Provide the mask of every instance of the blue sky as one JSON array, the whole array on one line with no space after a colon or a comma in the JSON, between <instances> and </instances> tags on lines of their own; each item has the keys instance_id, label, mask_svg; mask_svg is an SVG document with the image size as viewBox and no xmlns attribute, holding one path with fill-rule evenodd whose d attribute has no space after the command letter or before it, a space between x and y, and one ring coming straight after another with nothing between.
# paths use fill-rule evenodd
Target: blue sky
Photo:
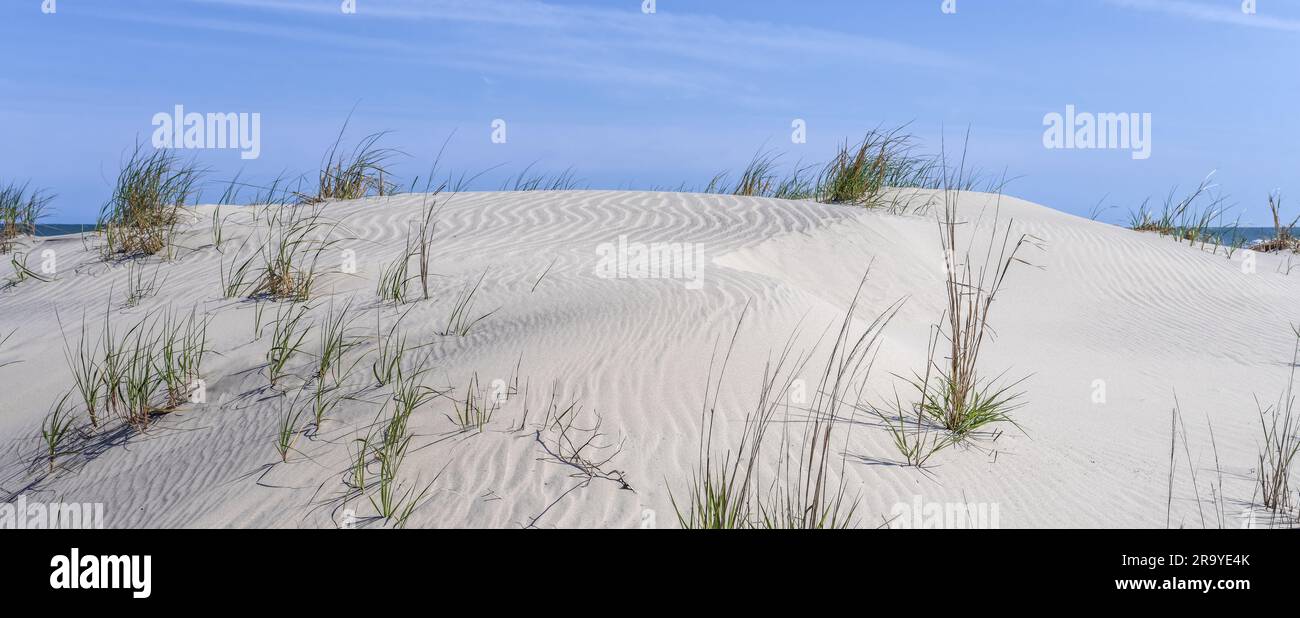
<instances>
[{"instance_id":1,"label":"blue sky","mask_svg":"<svg viewBox=\"0 0 1300 618\"><path fill-rule=\"evenodd\" d=\"M312 172L354 105L350 139L386 129L385 144L409 154L395 165L404 180L425 173L441 142L452 133L443 166L473 172L500 165L484 177L479 188L493 188L534 161L542 172L569 169L593 188L704 185L716 171L741 168L761 147L782 152L787 163L824 161L838 142L876 126L909 123L924 150L937 151L943 133L951 149L969 126L973 165L1017 177L1007 192L1063 210L1083 214L1103 198L1119 207L1102 218L1119 221L1146 196L1162 197L1174 184L1189 188L1210 172L1249 224L1266 224L1265 196L1275 189L1297 193L1300 125L1293 110L1300 91L1300 1L1258 0L1256 14L1243 13L1241 0L956 0L957 13L944 14L941 0L778 1L774 0L657 0L653 15L642 12L642 0L356 0L356 14L344 14L340 0L56 0L55 14L42 13L42 0L4 0L0 16L0 181L29 180L58 194L51 222L91 222L106 198L121 158L137 139L148 143L154 115L184 104L186 111L261 113L261 157L245 162L236 150L195 150L192 154L211 170L210 201L237 171L253 181ZM1117 150L1045 150L1043 116L1071 105L1083 111L1152 114L1152 156L1143 161ZM790 143L791 121L807 122L807 143ZM491 142L491 122L507 120L507 143Z\"/></svg>"}]
</instances>

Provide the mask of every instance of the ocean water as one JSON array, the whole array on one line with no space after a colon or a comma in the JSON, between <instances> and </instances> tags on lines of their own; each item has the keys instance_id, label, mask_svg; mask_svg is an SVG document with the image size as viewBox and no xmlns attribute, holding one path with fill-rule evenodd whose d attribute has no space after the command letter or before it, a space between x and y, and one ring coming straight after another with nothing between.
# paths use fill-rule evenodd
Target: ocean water
<instances>
[{"instance_id":1,"label":"ocean water","mask_svg":"<svg viewBox=\"0 0 1300 618\"><path fill-rule=\"evenodd\" d=\"M40 224L38 223L36 227L36 236L54 236L87 232L95 230L95 224Z\"/></svg>"},{"instance_id":2,"label":"ocean water","mask_svg":"<svg viewBox=\"0 0 1300 618\"><path fill-rule=\"evenodd\" d=\"M1220 234L1224 237L1225 241L1229 241L1234 238L1241 239L1244 246L1249 246L1255 242L1262 240L1274 238L1276 231L1273 227L1240 227L1235 229L1231 228L1209 228L1210 234Z\"/></svg>"}]
</instances>

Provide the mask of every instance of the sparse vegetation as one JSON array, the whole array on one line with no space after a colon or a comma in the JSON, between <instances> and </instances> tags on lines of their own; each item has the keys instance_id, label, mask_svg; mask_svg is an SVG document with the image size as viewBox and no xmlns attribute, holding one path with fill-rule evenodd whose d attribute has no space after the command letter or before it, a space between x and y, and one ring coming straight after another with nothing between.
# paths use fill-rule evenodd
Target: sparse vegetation
<instances>
[{"instance_id":1,"label":"sparse vegetation","mask_svg":"<svg viewBox=\"0 0 1300 618\"><path fill-rule=\"evenodd\" d=\"M407 245L404 249L395 259L380 272L376 290L380 302L398 305L406 303L407 298L407 289L411 278L409 274L409 266L412 255L409 240Z\"/></svg>"},{"instance_id":2,"label":"sparse vegetation","mask_svg":"<svg viewBox=\"0 0 1300 618\"><path fill-rule=\"evenodd\" d=\"M1256 251L1265 252L1276 252L1285 251L1300 252L1300 242L1294 237L1294 228L1300 220L1300 214L1288 223L1281 216L1282 202L1281 192L1276 192L1268 196L1268 204L1273 221L1275 231L1273 238L1262 241L1253 247Z\"/></svg>"},{"instance_id":3,"label":"sparse vegetation","mask_svg":"<svg viewBox=\"0 0 1300 618\"><path fill-rule=\"evenodd\" d=\"M1277 403L1267 407L1257 403L1262 434L1257 471L1257 487L1262 505L1275 513L1295 517L1290 477L1295 459L1300 450L1300 424L1295 416L1295 400L1294 389L1296 368L1300 366L1300 328L1295 333L1297 340L1292 354L1291 371L1287 386Z\"/></svg>"},{"instance_id":4,"label":"sparse vegetation","mask_svg":"<svg viewBox=\"0 0 1300 618\"><path fill-rule=\"evenodd\" d=\"M97 225L105 240L104 257L132 257L157 254L169 246L170 236L179 219L181 209L196 199L203 171L193 162L183 162L171 151L163 149L148 151L139 143L122 167L112 196L102 208Z\"/></svg>"},{"instance_id":5,"label":"sparse vegetation","mask_svg":"<svg viewBox=\"0 0 1300 618\"><path fill-rule=\"evenodd\" d=\"M876 406L870 406L869 411L880 419L889 433L895 447L908 465L923 469L933 455L955 442L953 436L934 429L932 417L921 403L905 403L895 391L894 399L888 412ZM935 363L928 363L924 375L908 383L917 393L919 402L926 401L926 385L931 383ZM936 350L939 340L936 327L932 331L927 359L936 358Z\"/></svg>"},{"instance_id":6,"label":"sparse vegetation","mask_svg":"<svg viewBox=\"0 0 1300 618\"><path fill-rule=\"evenodd\" d=\"M1227 197L1216 193L1212 172L1198 184L1194 190L1181 198L1177 198L1178 190L1175 186L1167 195L1158 213L1149 209L1150 200L1145 200L1137 211L1130 213L1129 228L1138 231L1153 232L1203 248L1208 245L1234 248L1240 244L1236 234L1236 225L1224 225L1227 212Z\"/></svg>"},{"instance_id":7,"label":"sparse vegetation","mask_svg":"<svg viewBox=\"0 0 1300 618\"><path fill-rule=\"evenodd\" d=\"M884 209L894 214L923 213L931 206L929 198L899 189L940 189L954 181L945 177L942 157L917 155L914 138L903 127L868 130L858 142L846 141L839 146L834 157L817 172L817 166L797 163L783 174L779 154L771 151L761 151L755 154L734 184L728 181L728 173L722 172L712 178L702 192L801 200L813 200L825 203L845 204ZM973 174L961 178L960 190L973 190L979 183L978 176Z\"/></svg>"},{"instance_id":8,"label":"sparse vegetation","mask_svg":"<svg viewBox=\"0 0 1300 618\"><path fill-rule=\"evenodd\" d=\"M480 387L477 373L474 373L465 389L465 398L453 401L454 418L452 419L462 431L476 430L481 432L500 406L493 393Z\"/></svg>"},{"instance_id":9,"label":"sparse vegetation","mask_svg":"<svg viewBox=\"0 0 1300 618\"><path fill-rule=\"evenodd\" d=\"M376 333L375 337L377 357L372 365L372 372L379 386L387 385L397 378L401 371L401 363L407 349L406 336L397 334L397 330L406 313L402 315L388 330L386 334L382 331L378 311L376 317Z\"/></svg>"},{"instance_id":10,"label":"sparse vegetation","mask_svg":"<svg viewBox=\"0 0 1300 618\"><path fill-rule=\"evenodd\" d=\"M323 220L321 209L306 206L281 204L267 208L268 238L260 249L263 264L260 277L250 296L302 301L309 299L317 274L317 267L322 254L342 240L333 236L338 224ZM232 269L230 284L242 282L243 266Z\"/></svg>"},{"instance_id":11,"label":"sparse vegetation","mask_svg":"<svg viewBox=\"0 0 1300 618\"><path fill-rule=\"evenodd\" d=\"M208 318L197 315L197 311L192 311L182 324L178 316L169 312L164 314L161 326L161 347L160 352L162 381L166 388L166 407L170 409L181 405L187 401L195 389L195 382L201 375L201 367L204 356L208 350L207 337Z\"/></svg>"},{"instance_id":12,"label":"sparse vegetation","mask_svg":"<svg viewBox=\"0 0 1300 618\"><path fill-rule=\"evenodd\" d=\"M303 322L309 311L309 307L294 303L288 303L279 305L274 325L271 345L267 353L268 379L273 388L284 375L288 362L302 350L304 341L311 328L310 323Z\"/></svg>"},{"instance_id":13,"label":"sparse vegetation","mask_svg":"<svg viewBox=\"0 0 1300 618\"><path fill-rule=\"evenodd\" d=\"M399 373L392 389L392 411L377 433L358 441L359 452L351 474L354 489L365 494L380 517L402 527L416 507L424 501L434 481L420 488L418 480L412 486L401 483L399 476L413 436L409 429L409 421L414 410L436 397L439 393L423 385L422 378L426 368L417 367L407 374ZM372 461L379 466L372 486L369 482L368 467Z\"/></svg>"},{"instance_id":14,"label":"sparse vegetation","mask_svg":"<svg viewBox=\"0 0 1300 618\"><path fill-rule=\"evenodd\" d=\"M287 463L289 454L294 451L298 438L301 434L299 423L303 410L297 406L295 402L286 404L284 397L280 398L281 412L277 427L275 447L277 452L280 456L282 463Z\"/></svg>"},{"instance_id":15,"label":"sparse vegetation","mask_svg":"<svg viewBox=\"0 0 1300 618\"><path fill-rule=\"evenodd\" d=\"M142 300L155 296L159 288L158 279L160 267L155 267L152 276L146 277L144 266L137 260L130 260L127 265L127 296L125 302L126 307L134 307Z\"/></svg>"},{"instance_id":16,"label":"sparse vegetation","mask_svg":"<svg viewBox=\"0 0 1300 618\"><path fill-rule=\"evenodd\" d=\"M67 402L72 393L68 391L54 405L52 409L43 422L41 429L42 440L45 444L45 451L48 462L48 470L52 473L55 468L56 458L64 453L64 448L70 437L70 432L75 422L75 415L67 409Z\"/></svg>"},{"instance_id":17,"label":"sparse vegetation","mask_svg":"<svg viewBox=\"0 0 1300 618\"><path fill-rule=\"evenodd\" d=\"M998 386L1002 376L992 379L981 378L978 363L983 344L991 337L990 315L993 304L1005 283L1007 274L1015 263L1030 264L1019 256L1023 248L1041 246L1041 240L1029 234L1012 235L1012 220L1003 228L999 228L1000 193L997 197L983 264L974 266L969 243L964 250L959 247L957 228L970 224L958 216L958 188L950 185L943 193L943 209L938 222L946 272L945 289L947 301L941 327L935 330L934 336L946 342L946 354L940 358L932 353L923 376L918 374L915 384L921 395L920 409L959 439L995 423L1011 420L1010 413L1020 405L1021 394L1015 390L1020 381ZM963 169L959 166L953 178L963 179ZM932 342L932 352L939 346Z\"/></svg>"},{"instance_id":18,"label":"sparse vegetation","mask_svg":"<svg viewBox=\"0 0 1300 618\"><path fill-rule=\"evenodd\" d=\"M33 271L27 265L28 253L15 251L10 255L10 264L14 274L9 281L11 286L20 284L30 279L43 282L48 282L53 280L52 278Z\"/></svg>"},{"instance_id":19,"label":"sparse vegetation","mask_svg":"<svg viewBox=\"0 0 1300 618\"><path fill-rule=\"evenodd\" d=\"M486 269L472 285L467 284L456 299L445 326L438 334L442 336L467 336L475 325L494 314L495 310L473 318L473 310L475 298L487 273Z\"/></svg>"},{"instance_id":20,"label":"sparse vegetation","mask_svg":"<svg viewBox=\"0 0 1300 618\"><path fill-rule=\"evenodd\" d=\"M776 357L767 359L754 410L746 415L739 442L719 457L714 446L714 429L720 420L717 399L743 318L743 314L715 371L716 349L710 367L701 415L699 461L685 498L670 494L681 527L694 529L757 528L842 528L854 526L858 500L848 490L843 457L837 474L831 454L837 448L832 440L836 427L846 422L860 404L858 400L884 329L899 307L897 303L873 320L856 338L851 332L862 288L861 283L841 324L802 423L803 433L795 439L788 432L800 423L789 418L789 392L794 381L803 373L812 355L792 352L797 333L793 334ZM779 411L785 411L782 434L774 447L764 447ZM759 478L765 459L775 464L775 477L766 481Z\"/></svg>"},{"instance_id":21,"label":"sparse vegetation","mask_svg":"<svg viewBox=\"0 0 1300 618\"><path fill-rule=\"evenodd\" d=\"M349 200L358 199L374 194L381 196L394 194L397 185L385 179L390 175L387 170L388 163L400 152L377 146L386 133L376 133L366 136L349 152L342 147L343 138L350 120L350 115L326 155L319 173L316 194L311 196L299 194L299 199L309 205L332 200Z\"/></svg>"},{"instance_id":22,"label":"sparse vegetation","mask_svg":"<svg viewBox=\"0 0 1300 618\"><path fill-rule=\"evenodd\" d=\"M49 204L54 197L40 189L31 189L29 185L11 183L0 188L0 253L6 253L10 251L15 240L24 235L35 236L37 222L46 216Z\"/></svg>"}]
</instances>

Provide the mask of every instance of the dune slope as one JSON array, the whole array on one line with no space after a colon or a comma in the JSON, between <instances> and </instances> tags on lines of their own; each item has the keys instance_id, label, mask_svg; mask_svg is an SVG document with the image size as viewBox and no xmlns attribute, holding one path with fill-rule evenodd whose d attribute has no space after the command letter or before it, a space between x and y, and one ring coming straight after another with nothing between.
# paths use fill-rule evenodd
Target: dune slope
<instances>
[{"instance_id":1,"label":"dune slope","mask_svg":"<svg viewBox=\"0 0 1300 618\"><path fill-rule=\"evenodd\" d=\"M159 291L127 308L128 266L101 261L94 236L38 239L27 250L33 261L52 248L59 268L53 281L25 281L0 292L0 336L16 330L0 352L0 497L103 503L110 527L329 527L368 521L376 509L346 486L357 443L387 415L391 389L373 384L377 320L385 331L397 321L427 365L426 384L444 393L418 408L410 420L412 441L399 477L404 487L428 490L408 520L412 527L677 527L669 491L682 495L698 458L701 410L711 359L745 314L718 401L726 419L718 443L736 435L759 390L765 360L791 337L822 366L825 329L836 326L869 268L855 323L860 327L901 299L904 304L886 331L862 400L879 405L907 387L895 376L923 370L930 326L942 316L944 269L935 219L804 202L676 193L567 191L442 194L432 257L431 297L396 306L378 303L375 286L384 268L400 255L427 196L408 195L326 204L338 241L320 259L304 352L289 361L289 376L271 389L264 368L278 302L222 298L222 269L257 245L266 221L251 207L227 207L221 251L212 245L211 207L201 207L177 235L175 259L140 262ZM1253 499L1259 421L1253 397L1275 402L1288 380L1300 278L1283 275L1277 256L1233 256L1097 223L1013 198L966 192L960 199L964 236L983 239L995 223L1041 238L1045 249L1026 251L991 313L996 335L980 364L987 376L1024 377L1025 404L999 435L939 452L927 472L901 465L887 433L866 413L843 425L841 446L848 486L860 497L859 526L880 526L900 501L996 503L1002 527L1165 527L1168 496L1171 410L1178 396L1187 426L1187 450L1179 442L1170 526L1218 526L1210 485L1218 492L1212 425L1230 528ZM51 474L41 456L40 426L50 407L73 386L63 347L77 345L83 319L94 337L107 321L122 330L153 313L192 310L211 319L203 371L207 400L158 417L143 434L113 422L85 437ZM357 363L347 393L318 428L306 412L287 462L275 450L282 415L310 404L310 376L325 314L349 303L355 345L346 358ZM555 433L545 419L552 403L571 412L605 463L594 478L555 458ZM699 257L697 277L618 277L619 244ZM473 379L487 394L508 393L482 431L460 431L453 419ZM483 276L470 315L488 315L464 336L441 335L462 291Z\"/></svg>"}]
</instances>

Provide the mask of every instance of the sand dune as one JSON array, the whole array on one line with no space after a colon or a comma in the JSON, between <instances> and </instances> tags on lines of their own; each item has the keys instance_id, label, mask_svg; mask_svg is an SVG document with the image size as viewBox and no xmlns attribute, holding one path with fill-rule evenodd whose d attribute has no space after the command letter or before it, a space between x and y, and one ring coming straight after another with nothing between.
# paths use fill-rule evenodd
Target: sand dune
<instances>
[{"instance_id":1,"label":"sand dune","mask_svg":"<svg viewBox=\"0 0 1300 618\"><path fill-rule=\"evenodd\" d=\"M884 402L905 375L924 368L929 327L942 315L944 267L934 218L787 200L655 192L546 191L444 194L434 242L432 300L379 305L374 291L382 269L402 252L408 229L427 198L410 194L327 204L323 215L339 222L339 244L323 256L310 316L317 320L350 300L355 321L358 393L299 439L286 464L273 447L283 408L295 404L311 358L293 359L285 383L268 389L264 368L270 328L258 339L253 324L272 320L278 303L221 298L221 271L245 238L259 234L252 207L222 207L227 223L221 252L212 246L208 205L179 234L175 260L144 260L149 276L157 267L159 292L125 308L128 267L101 261L93 237L38 238L28 254L55 249L59 273L52 282L27 281L0 292L0 335L17 330L0 352L0 370L0 496L102 503L113 527L331 527L374 514L369 503L344 489L354 445L381 416L388 390L369 387L377 318L387 329L404 311L403 330L430 360L429 385L454 389L417 410L410 422L414 438L401 475L407 486L432 486L407 523L414 527L597 527L678 526L668 492L683 492L697 458L701 406L712 352L749 306L719 400L730 422L719 431L733 437L757 394L765 360L798 329L798 348L811 348L824 329L837 325L869 265L859 324L904 299L903 307L888 327L868 385L867 401ZM1026 404L997 438L942 450L927 472L903 465L886 432L865 415L845 427L847 486L861 497L860 526L879 526L898 502L997 503L1002 527L1165 527L1169 477L1170 411L1177 393L1187 425L1188 450L1201 482L1194 488L1184 466L1175 476L1173 524L1199 527L1212 510L1208 479L1216 474L1209 427L1212 423L1230 518L1248 507L1254 490L1259 420L1253 397L1273 402L1286 384L1293 341L1288 310L1300 295L1300 280L1278 272L1278 257L1258 254L1255 273L1243 272L1244 258L1086 220L1004 196L999 220L1045 241L1045 249L1024 254L1035 267L1014 268L992 314L997 334L980 361L986 374L1022 378ZM39 428L51 405L73 385L57 317L74 346L84 314L93 334L108 316L119 329L168 307L210 316L210 355L203 361L208 403L183 406L140 433L108 426L48 474L41 458ZM600 422L598 442L630 489L610 478L584 478L548 454L543 418L552 396L563 405L579 401L580 428ZM685 279L600 277L601 259L622 240L628 243L661 244L703 256L698 289ZM461 432L448 417L474 375L482 386L519 385L482 431ZM438 335L460 292L486 271L474 313L494 312L463 337ZM965 192L959 200L967 235L981 239L993 223L994 195ZM339 272L343 249L356 254L356 273ZM1094 401L1098 380L1104 381L1105 403ZM309 353L318 347L315 330L305 340Z\"/></svg>"}]
</instances>

